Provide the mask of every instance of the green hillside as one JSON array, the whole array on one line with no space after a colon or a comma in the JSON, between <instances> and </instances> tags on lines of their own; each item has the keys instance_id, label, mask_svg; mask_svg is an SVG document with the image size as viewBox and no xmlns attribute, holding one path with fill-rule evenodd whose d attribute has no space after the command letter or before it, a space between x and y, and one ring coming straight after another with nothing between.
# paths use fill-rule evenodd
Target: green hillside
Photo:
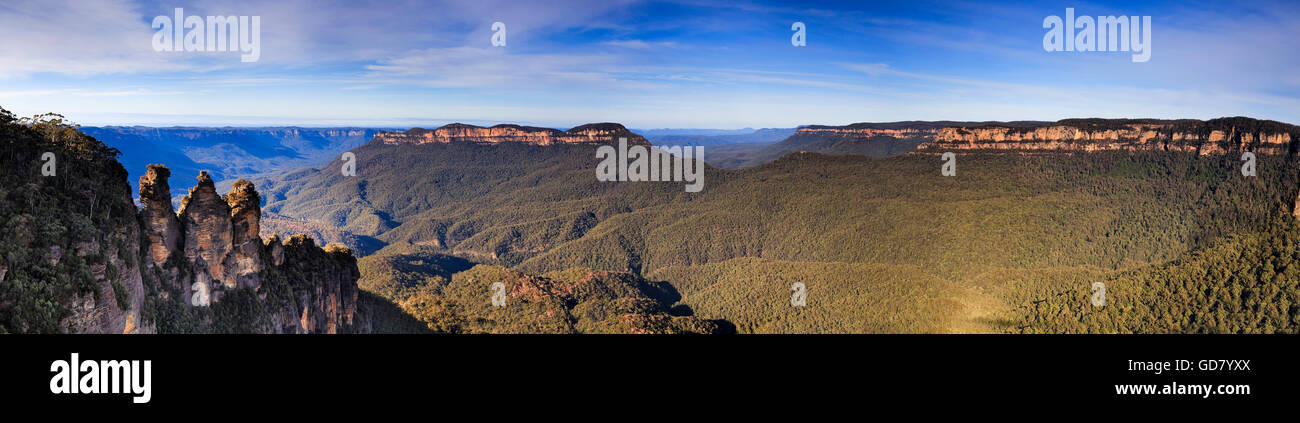
<instances>
[{"instance_id":1,"label":"green hillside","mask_svg":"<svg viewBox=\"0 0 1300 423\"><path fill-rule=\"evenodd\" d=\"M359 285L363 290L379 297L390 299L409 315L425 323L430 330L442 333L689 333L704 334L721 332L719 324L692 316L689 310L673 306L681 297L670 284L647 280L635 274L576 268L539 275L528 275L499 266L479 265L466 269L467 261L414 248L400 253L384 253L368 257L360 262L362 277ZM494 304L494 294L499 294L499 304Z\"/></svg>"},{"instance_id":2,"label":"green hillside","mask_svg":"<svg viewBox=\"0 0 1300 423\"><path fill-rule=\"evenodd\" d=\"M1264 232L1230 236L1173 262L1116 274L1103 279L1107 301L1104 307L1094 307L1090 299L1093 295L1092 287L1074 284L1022 306L1015 311L1015 330L1036 333L1300 333L1300 228L1287 216L1285 221Z\"/></svg>"}]
</instances>

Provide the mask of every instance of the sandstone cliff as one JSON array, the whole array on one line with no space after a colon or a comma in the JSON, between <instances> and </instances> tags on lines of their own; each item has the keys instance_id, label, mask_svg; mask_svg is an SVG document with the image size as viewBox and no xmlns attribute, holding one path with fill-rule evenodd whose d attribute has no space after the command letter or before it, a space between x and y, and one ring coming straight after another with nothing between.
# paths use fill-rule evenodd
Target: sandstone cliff
<instances>
[{"instance_id":1,"label":"sandstone cliff","mask_svg":"<svg viewBox=\"0 0 1300 423\"><path fill-rule=\"evenodd\" d=\"M1050 124L1031 126L988 125L947 127L937 131L932 140L921 145L919 149L928 151L989 150L1119 151L1168 151L1189 152L1205 155L1251 152L1259 154L1289 154L1296 151L1292 144L1300 135L1300 127L1277 122L1242 118L1221 118L1207 121L1191 120L1114 119L1069 119Z\"/></svg>"},{"instance_id":2,"label":"sandstone cliff","mask_svg":"<svg viewBox=\"0 0 1300 423\"><path fill-rule=\"evenodd\" d=\"M797 128L796 134L811 135L832 135L845 136L863 139L880 136L899 138L924 137L932 137L940 130L937 128L903 128L893 129L862 127L838 127L813 126Z\"/></svg>"},{"instance_id":3,"label":"sandstone cliff","mask_svg":"<svg viewBox=\"0 0 1300 423\"><path fill-rule=\"evenodd\" d=\"M181 226L173 208L170 190L166 180L170 177L169 169L161 165L149 165L145 175L141 177L139 187L140 217L143 231L147 237L144 241L148 247L148 258L156 268L168 268L166 279L168 284L167 291L182 292L186 289L183 285L176 268L166 265L175 257L179 258L182 247Z\"/></svg>"},{"instance_id":4,"label":"sandstone cliff","mask_svg":"<svg viewBox=\"0 0 1300 423\"><path fill-rule=\"evenodd\" d=\"M467 142L490 144L505 143L520 143L537 145L607 143L617 142L618 137L627 137L630 144L649 145L648 141L617 123L600 123L583 125L564 131L555 129L505 124L493 126L488 128L458 123L454 123L431 130L420 128L414 128L402 133L382 132L375 135L374 140L386 144L417 144Z\"/></svg>"},{"instance_id":5,"label":"sandstone cliff","mask_svg":"<svg viewBox=\"0 0 1300 423\"><path fill-rule=\"evenodd\" d=\"M275 235L264 241L260 236L260 197L251 182L236 180L227 196L219 196L207 173L201 173L195 186L183 200L179 213L170 214L170 204L163 195L169 192L166 167L155 165L140 180L141 220L144 224L153 265L157 266L163 296L178 295L187 307L214 307L235 292L254 293L268 310L267 316L244 316L252 319L265 318L265 323L248 325L259 332L284 333L334 333L366 330L354 326L357 297L356 281L359 277L354 258L346 248L334 244L321 249L308 237L300 234L282 242ZM267 280L280 285L262 288Z\"/></svg>"},{"instance_id":6,"label":"sandstone cliff","mask_svg":"<svg viewBox=\"0 0 1300 423\"><path fill-rule=\"evenodd\" d=\"M229 207L221 196L217 194L214 184L205 171L198 176L198 184L182 199L179 214L183 232L184 255L187 262L194 266L195 276L193 290L200 291L198 296L193 296L191 291L186 293L186 298L192 298L190 305L207 305L206 297L219 301L222 289L233 289L237 287L233 277L227 270L227 262L232 245L231 238L232 231Z\"/></svg>"}]
</instances>

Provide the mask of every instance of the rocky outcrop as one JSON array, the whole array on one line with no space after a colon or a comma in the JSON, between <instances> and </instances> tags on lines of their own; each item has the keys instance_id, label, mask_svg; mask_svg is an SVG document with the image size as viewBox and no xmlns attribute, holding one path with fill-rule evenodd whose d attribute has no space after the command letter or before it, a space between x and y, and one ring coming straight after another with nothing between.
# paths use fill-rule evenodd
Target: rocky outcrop
<instances>
[{"instance_id":1,"label":"rocky outcrop","mask_svg":"<svg viewBox=\"0 0 1300 423\"><path fill-rule=\"evenodd\" d=\"M1294 151L1292 144L1300 135L1300 127L1272 121L1265 121L1246 118L1223 118L1206 121L1192 120L1072 119L1044 125L1027 126L986 125L970 127L949 127L939 130L932 140L921 145L918 149L936 151L973 150L1042 150L1087 152L1100 151L1163 151L1186 152L1208 155L1248 152L1260 154L1288 154Z\"/></svg>"},{"instance_id":2,"label":"rocky outcrop","mask_svg":"<svg viewBox=\"0 0 1300 423\"><path fill-rule=\"evenodd\" d=\"M171 172L163 165L149 165L146 174L140 178L139 200L141 204L141 215L145 224L145 230L150 240L150 256L154 264L161 267L169 259L180 250L181 235L180 224L172 205L170 190L167 181Z\"/></svg>"},{"instance_id":3,"label":"rocky outcrop","mask_svg":"<svg viewBox=\"0 0 1300 423\"><path fill-rule=\"evenodd\" d=\"M284 249L278 234L273 234L264 241L264 245L269 253L271 258L271 264L274 266L280 266L284 264Z\"/></svg>"},{"instance_id":4,"label":"rocky outcrop","mask_svg":"<svg viewBox=\"0 0 1300 423\"><path fill-rule=\"evenodd\" d=\"M291 263L299 270L294 274L297 283L293 292L292 302L286 309L286 316L280 320L284 333L338 333L353 327L359 292L356 282L360 277L355 258L349 250L340 244L330 244L323 248L317 247L312 239L304 235L296 235L284 241L279 248L285 262Z\"/></svg>"},{"instance_id":5,"label":"rocky outcrop","mask_svg":"<svg viewBox=\"0 0 1300 423\"><path fill-rule=\"evenodd\" d=\"M617 142L618 137L627 137L630 144L650 144L644 138L629 131L622 125L615 123L586 124L563 131L555 129L504 124L486 128L467 124L454 123L431 130L420 128L414 128L402 133L382 132L375 135L374 140L386 144L419 144L465 142L489 144L506 143L520 143L537 145L610 143Z\"/></svg>"},{"instance_id":6,"label":"rocky outcrop","mask_svg":"<svg viewBox=\"0 0 1300 423\"><path fill-rule=\"evenodd\" d=\"M360 275L350 250L338 244L319 248L309 236L299 234L284 241L274 234L264 241L260 236L261 198L252 183L242 179L234 182L230 191L224 197L217 194L214 184L206 172L200 174L197 185L182 200L179 212L170 215L168 171L164 166L150 166L148 173L140 180L141 203L140 217L148 236L150 258L159 268L163 284L174 287L182 294L184 303L190 307L209 307L219 303L236 290L244 289L254 291L262 301L272 301L274 296L263 290L264 280L270 276L288 283L288 296L278 312L270 316L271 324L261 331L277 333L335 333L353 331L358 293L356 282Z\"/></svg>"},{"instance_id":7,"label":"rocky outcrop","mask_svg":"<svg viewBox=\"0 0 1300 423\"><path fill-rule=\"evenodd\" d=\"M233 183L231 191L224 197L229 208L232 229L231 250L227 263L229 267L228 271L236 281L236 286L246 288L257 288L259 284L258 275L262 269L261 249L263 244L260 235L260 220L261 216L260 197L254 189L253 183L240 179Z\"/></svg>"},{"instance_id":8,"label":"rocky outcrop","mask_svg":"<svg viewBox=\"0 0 1300 423\"><path fill-rule=\"evenodd\" d=\"M181 201L179 215L184 231L184 255L195 271L193 284L188 287L185 298L191 299L191 306L202 305L202 300L194 301L194 298L207 297L213 301L219 301L223 290L234 289L238 286L233 274L229 274L227 261L232 249L232 225L229 206L223 198L217 193L213 182L206 172L201 172L198 178L198 182ZM197 291L201 294L197 297L192 295Z\"/></svg>"}]
</instances>

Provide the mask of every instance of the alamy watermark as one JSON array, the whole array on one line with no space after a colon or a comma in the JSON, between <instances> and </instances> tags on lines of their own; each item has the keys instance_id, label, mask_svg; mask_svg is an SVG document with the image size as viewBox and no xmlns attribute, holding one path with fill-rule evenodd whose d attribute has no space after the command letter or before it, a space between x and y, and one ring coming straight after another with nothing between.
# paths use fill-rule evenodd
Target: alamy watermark
<instances>
[{"instance_id":1,"label":"alamy watermark","mask_svg":"<svg viewBox=\"0 0 1300 423\"><path fill-rule=\"evenodd\" d=\"M493 33L490 39L491 45L495 47L505 47L507 43L507 32L506 25L502 22L493 22L491 28Z\"/></svg>"},{"instance_id":2,"label":"alamy watermark","mask_svg":"<svg viewBox=\"0 0 1300 423\"><path fill-rule=\"evenodd\" d=\"M1138 63L1147 62L1151 55L1151 16L1098 16L1094 19L1090 16L1075 16L1074 8L1067 8L1064 20L1054 14L1043 19L1043 28L1048 29L1043 39L1043 49L1049 52L1069 51L1084 52L1104 51L1109 52L1133 52L1132 61Z\"/></svg>"},{"instance_id":3,"label":"alamy watermark","mask_svg":"<svg viewBox=\"0 0 1300 423\"><path fill-rule=\"evenodd\" d=\"M41 175L47 177L57 176L57 166L56 155L52 152L44 152L41 156L42 165L41 166Z\"/></svg>"},{"instance_id":4,"label":"alamy watermark","mask_svg":"<svg viewBox=\"0 0 1300 423\"><path fill-rule=\"evenodd\" d=\"M1241 169L1241 174L1246 177L1255 177L1257 174L1257 159L1255 154L1251 152L1244 152L1240 158L1244 162Z\"/></svg>"},{"instance_id":5,"label":"alamy watermark","mask_svg":"<svg viewBox=\"0 0 1300 423\"><path fill-rule=\"evenodd\" d=\"M702 146L686 146L658 147L637 145L628 147L626 137L620 137L617 149L608 145L599 147L596 151L596 155L601 161L596 168L596 179L601 182L620 181L669 181L686 182L685 191L693 193L702 191L704 186L704 163Z\"/></svg>"},{"instance_id":6,"label":"alamy watermark","mask_svg":"<svg viewBox=\"0 0 1300 423\"><path fill-rule=\"evenodd\" d=\"M137 404L148 403L151 398L151 360L82 360L78 353L70 353L70 360L56 360L52 362L49 369L52 374L48 388L52 394L133 394L132 402Z\"/></svg>"},{"instance_id":7,"label":"alamy watermark","mask_svg":"<svg viewBox=\"0 0 1300 423\"><path fill-rule=\"evenodd\" d=\"M490 289L492 293L491 298L491 305L494 307L503 307L507 305L507 299L505 289L505 284L502 282L495 282L490 285Z\"/></svg>"},{"instance_id":8,"label":"alamy watermark","mask_svg":"<svg viewBox=\"0 0 1300 423\"><path fill-rule=\"evenodd\" d=\"M1091 285L1092 295L1090 298L1090 303L1095 307L1104 307L1106 304L1106 285L1102 282L1095 282Z\"/></svg>"},{"instance_id":9,"label":"alamy watermark","mask_svg":"<svg viewBox=\"0 0 1300 423\"><path fill-rule=\"evenodd\" d=\"M182 8L176 8L174 18L166 16L156 16L152 22L152 28L157 30L152 39L152 46L155 52L241 52L241 62L257 62L260 58L260 38L261 16L205 16L185 16Z\"/></svg>"}]
</instances>

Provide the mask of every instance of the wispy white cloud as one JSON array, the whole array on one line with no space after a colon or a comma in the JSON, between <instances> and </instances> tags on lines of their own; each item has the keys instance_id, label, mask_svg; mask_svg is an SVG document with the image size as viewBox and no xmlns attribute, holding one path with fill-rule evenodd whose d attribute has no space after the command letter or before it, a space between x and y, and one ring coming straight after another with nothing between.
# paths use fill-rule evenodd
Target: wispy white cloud
<instances>
[{"instance_id":1,"label":"wispy white cloud","mask_svg":"<svg viewBox=\"0 0 1300 423\"><path fill-rule=\"evenodd\" d=\"M597 89L631 90L654 88L638 78L622 78L618 70L619 57L614 55L536 54L513 54L502 48L484 47L453 47L415 50L399 56L380 60L375 64L364 66L369 72L366 76L369 80L441 88L505 88L527 90L561 88L570 90Z\"/></svg>"},{"instance_id":2,"label":"wispy white cloud","mask_svg":"<svg viewBox=\"0 0 1300 423\"><path fill-rule=\"evenodd\" d=\"M661 41L659 42L634 39L630 40L616 40L606 41L601 44L617 47L646 50L644 49L663 48L670 48L679 47L678 43L670 41Z\"/></svg>"},{"instance_id":3,"label":"wispy white cloud","mask_svg":"<svg viewBox=\"0 0 1300 423\"><path fill-rule=\"evenodd\" d=\"M41 72L81 75L175 71L188 68L152 50L150 25L142 20L143 13L137 4L128 0L109 0L92 2L13 0L0 7L0 38L7 41L0 43L0 77L12 77Z\"/></svg>"},{"instance_id":4,"label":"wispy white cloud","mask_svg":"<svg viewBox=\"0 0 1300 423\"><path fill-rule=\"evenodd\" d=\"M160 91L142 88L136 88L134 89L126 89L106 91L99 90L71 89L32 90L16 91L0 91L0 98L23 98L57 96L102 97L150 96L167 96L188 94L190 92L182 91Z\"/></svg>"},{"instance_id":5,"label":"wispy white cloud","mask_svg":"<svg viewBox=\"0 0 1300 423\"><path fill-rule=\"evenodd\" d=\"M320 64L374 62L414 49L462 46L489 46L492 22L506 22L510 43L540 42L552 32L613 26L598 17L631 4L626 0L563 0L529 3L494 0L451 0L402 4L379 0L346 1L342 0L232 0L185 5L161 1L107 0L90 2L73 0L11 0L0 6L0 39L22 41L0 43L0 78L43 73L83 76L107 74L163 74L171 72L206 72L280 67L299 68ZM152 20L156 16L171 16L179 6L187 16L229 15L261 17L261 59L255 63L240 63L238 53L154 52Z\"/></svg>"},{"instance_id":6,"label":"wispy white cloud","mask_svg":"<svg viewBox=\"0 0 1300 423\"><path fill-rule=\"evenodd\" d=\"M22 98L27 97L31 97L46 96L62 94L66 92L65 90L20 90L16 91L0 91L0 99Z\"/></svg>"}]
</instances>

